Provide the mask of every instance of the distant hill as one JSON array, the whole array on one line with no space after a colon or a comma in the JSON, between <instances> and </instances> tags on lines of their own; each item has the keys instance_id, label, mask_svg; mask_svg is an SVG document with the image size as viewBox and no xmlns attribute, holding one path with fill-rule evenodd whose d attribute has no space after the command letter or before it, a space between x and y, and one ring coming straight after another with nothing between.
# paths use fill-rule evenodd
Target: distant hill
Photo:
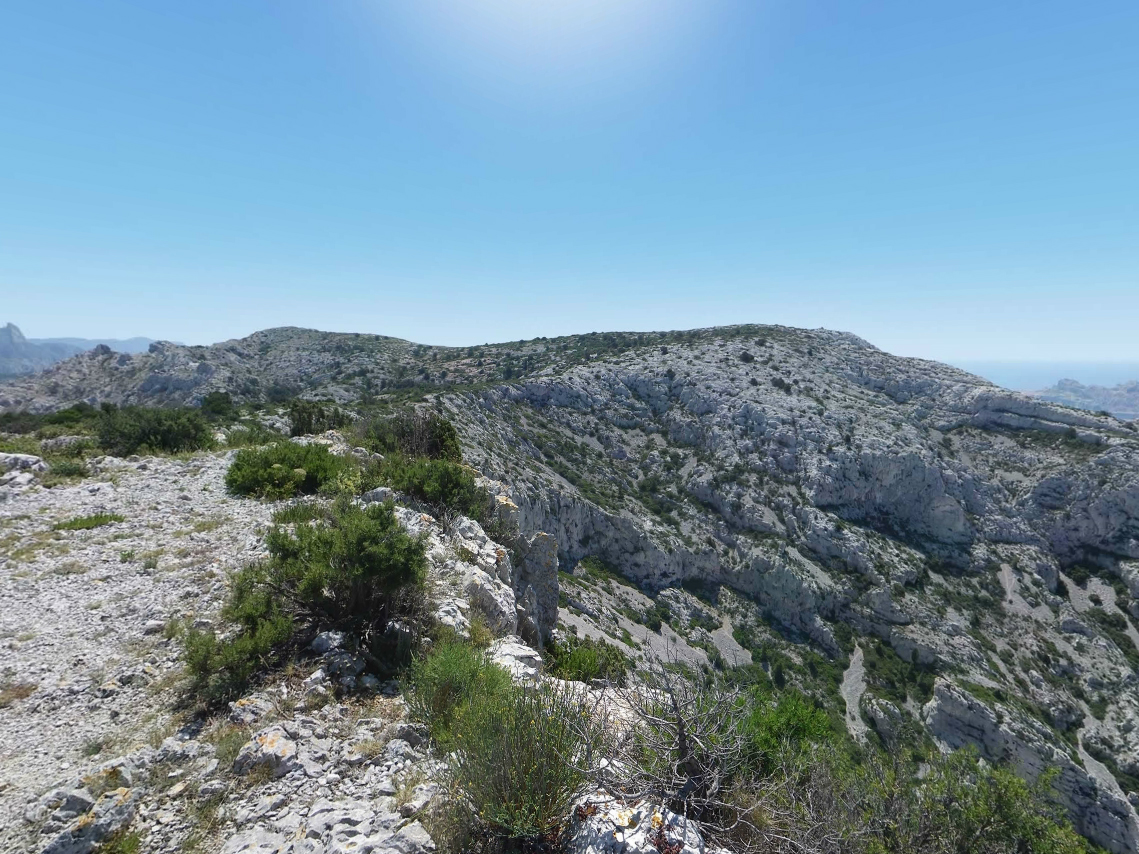
<instances>
[{"instance_id":1,"label":"distant hill","mask_svg":"<svg viewBox=\"0 0 1139 854\"><path fill-rule=\"evenodd\" d=\"M1048 401L1087 410L1108 412L1118 418L1126 420L1139 419L1139 381L1134 380L1109 387L1094 385L1085 385L1073 379L1062 379L1053 386L1033 393L1035 397Z\"/></svg>"},{"instance_id":2,"label":"distant hill","mask_svg":"<svg viewBox=\"0 0 1139 854\"><path fill-rule=\"evenodd\" d=\"M26 338L15 324L9 323L0 329L0 376L19 376L37 372L78 354L88 351L102 344L116 352L133 354L146 352L153 339L139 337L123 340L111 339L57 338Z\"/></svg>"},{"instance_id":3,"label":"distant hill","mask_svg":"<svg viewBox=\"0 0 1139 854\"><path fill-rule=\"evenodd\" d=\"M33 373L82 352L83 348L70 344L59 342L42 343L29 341L14 324L9 323L0 329L0 375L20 375Z\"/></svg>"},{"instance_id":4,"label":"distant hill","mask_svg":"<svg viewBox=\"0 0 1139 854\"><path fill-rule=\"evenodd\" d=\"M135 337L127 339L91 339L64 337L62 338L38 338L28 339L29 342L37 344L61 344L78 348L78 352L90 350L99 345L105 345L116 352L125 353L142 353L147 351L149 347L156 340L143 337Z\"/></svg>"}]
</instances>

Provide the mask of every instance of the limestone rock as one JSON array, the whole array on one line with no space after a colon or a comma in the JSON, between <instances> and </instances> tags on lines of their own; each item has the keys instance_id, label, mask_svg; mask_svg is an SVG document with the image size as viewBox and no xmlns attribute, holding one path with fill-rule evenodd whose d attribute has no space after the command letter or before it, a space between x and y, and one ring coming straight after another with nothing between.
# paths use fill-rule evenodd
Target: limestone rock
<instances>
[{"instance_id":1,"label":"limestone rock","mask_svg":"<svg viewBox=\"0 0 1139 854\"><path fill-rule=\"evenodd\" d=\"M74 820L69 827L51 840L43 849L41 854L89 854L97 844L130 822L134 817L140 795L136 789L121 788L105 792L89 810Z\"/></svg>"},{"instance_id":2,"label":"limestone rock","mask_svg":"<svg viewBox=\"0 0 1139 854\"><path fill-rule=\"evenodd\" d=\"M299 767L297 759L297 744L289 738L284 728L275 724L258 732L241 749L233 764L234 773L241 775L247 774L255 769L266 767L270 769L274 776L283 776Z\"/></svg>"},{"instance_id":3,"label":"limestone rock","mask_svg":"<svg viewBox=\"0 0 1139 854\"><path fill-rule=\"evenodd\" d=\"M677 850L682 854L705 854L705 843L697 823L644 800L626 804L602 792L597 792L578 803L574 808L565 846L566 854L659 854L663 850Z\"/></svg>"},{"instance_id":4,"label":"limestone rock","mask_svg":"<svg viewBox=\"0 0 1139 854\"><path fill-rule=\"evenodd\" d=\"M504 637L495 641L486 652L488 660L508 671L516 681L532 682L538 679L544 666L541 655L517 637Z\"/></svg>"}]
</instances>

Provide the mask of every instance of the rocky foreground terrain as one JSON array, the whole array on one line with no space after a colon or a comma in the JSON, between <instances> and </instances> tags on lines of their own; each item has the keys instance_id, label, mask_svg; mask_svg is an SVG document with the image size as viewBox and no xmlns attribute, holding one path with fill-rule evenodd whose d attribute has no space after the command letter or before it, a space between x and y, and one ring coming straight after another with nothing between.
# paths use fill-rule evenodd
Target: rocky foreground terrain
<instances>
[{"instance_id":1,"label":"rocky foreground terrain","mask_svg":"<svg viewBox=\"0 0 1139 854\"><path fill-rule=\"evenodd\" d=\"M755 667L798 686L836 712L856 739L887 745L930 739L945 750L968 745L1032 778L1051 767L1077 830L1112 852L1139 851L1139 434L1134 423L1035 400L940 364L893 357L849 334L770 327L734 327L685 333L592 335L463 349L431 348L383 338L276 329L207 349L157 345L147 355L85 354L0 390L0 407L48 410L78 401L193 404L213 390L250 402L292 393L363 407L414 399L447 415L461 433L465 458L483 474L536 552L526 573L499 574L484 534L468 527L461 554L485 555L486 567L455 557L457 530L433 529L440 615L459 624L470 607L500 616L496 634L519 633L518 610L552 624L555 596L558 630L603 638L637 660L656 652L709 668ZM182 779L223 799L209 839L237 850L273 849L303 825L312 850L337 850L337 828L364 820L317 817L370 809L368 832L399 851L427 845L405 805L428 793L432 758L405 728L394 686L378 686L369 699L308 710L308 672L233 711L239 735L165 730L179 654L163 628L172 620L210 620L220 602L226 572L257 554L271 507L223 495L221 455L183 460L102 461L95 477L75 486L41 489L33 472L10 479L0 513L6 644L6 680L36 689L0 711L5 844L34 850L67 824L67 810L44 793L70 787L112 753L170 776L161 787L149 771L137 808L154 850L178 850L202 823L188 814L202 799L180 799ZM244 788L229 753L255 731L263 736L246 754L282 743L299 764L279 779ZM52 532L54 522L104 509L124 519L90 531ZM517 645L510 654L513 668L539 667L540 659ZM375 755L358 763L351 744L380 744ZM405 525L432 525L408 507ZM246 706L265 712L244 722Z\"/></svg>"},{"instance_id":2,"label":"rocky foreground terrain","mask_svg":"<svg viewBox=\"0 0 1139 854\"><path fill-rule=\"evenodd\" d=\"M186 460L97 458L90 463L92 476L79 485L43 490L33 482L10 481L0 508L0 593L5 603L0 624L5 653L0 683L0 851L72 854L114 838L114 830L130 828L144 851L393 851L416 854L435 848L423 826L414 819L439 791L438 761L427 754L423 727L410 725L399 686L361 674L365 663L341 649L342 638L331 632L317 637L303 673L287 674L272 689L231 703L230 713L210 722L188 718L178 701L182 651L174 636L179 625L210 626L224 597L227 573L264 555L263 538L273 505L227 497L222 480L231 454L220 453ZM523 677L536 677L542 658L520 640L516 594L544 600L553 597L549 619L556 619L557 571L554 544L543 537L522 538L519 567L469 519L447 528L421 511L399 507L399 519L410 532L427 537L434 600L442 622L467 632L470 608L476 607L501 640L489 654ZM69 530L68 521L109 516L93 528ZM346 703L333 699L337 690L349 692Z\"/></svg>"}]
</instances>

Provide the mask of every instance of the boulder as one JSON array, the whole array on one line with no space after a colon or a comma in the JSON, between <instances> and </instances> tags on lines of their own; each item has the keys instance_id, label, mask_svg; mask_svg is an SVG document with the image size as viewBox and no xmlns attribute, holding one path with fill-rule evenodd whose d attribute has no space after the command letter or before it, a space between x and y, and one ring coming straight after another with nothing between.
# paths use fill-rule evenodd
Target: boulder
<instances>
[{"instance_id":1,"label":"boulder","mask_svg":"<svg viewBox=\"0 0 1139 854\"><path fill-rule=\"evenodd\" d=\"M300 767L297 758L297 746L281 726L271 726L255 734L252 739L243 746L233 764L234 773L244 775L261 768L268 768L275 777L280 777Z\"/></svg>"},{"instance_id":2,"label":"boulder","mask_svg":"<svg viewBox=\"0 0 1139 854\"><path fill-rule=\"evenodd\" d=\"M518 631L521 636L536 647L541 648L557 623L559 586L558 575L558 543L556 538L546 533L540 532L522 541L522 559L514 570L513 587L518 608Z\"/></svg>"},{"instance_id":3,"label":"boulder","mask_svg":"<svg viewBox=\"0 0 1139 854\"><path fill-rule=\"evenodd\" d=\"M0 472L16 471L41 473L49 470L50 466L40 457L26 454L8 453L0 453Z\"/></svg>"},{"instance_id":4,"label":"boulder","mask_svg":"<svg viewBox=\"0 0 1139 854\"><path fill-rule=\"evenodd\" d=\"M463 578L462 587L471 604L483 614L492 632L497 636L514 634L517 628L517 614L514 594L510 587L477 567L470 566Z\"/></svg>"},{"instance_id":5,"label":"boulder","mask_svg":"<svg viewBox=\"0 0 1139 854\"><path fill-rule=\"evenodd\" d=\"M496 640L488 649L486 653L488 660L508 671L515 681L533 682L538 679L543 669L544 664L540 654L515 635Z\"/></svg>"},{"instance_id":6,"label":"boulder","mask_svg":"<svg viewBox=\"0 0 1139 854\"><path fill-rule=\"evenodd\" d=\"M78 817L62 832L57 835L42 849L42 854L90 854L98 844L134 819L140 795L138 790L124 787L106 792L93 805L90 809Z\"/></svg>"}]
</instances>

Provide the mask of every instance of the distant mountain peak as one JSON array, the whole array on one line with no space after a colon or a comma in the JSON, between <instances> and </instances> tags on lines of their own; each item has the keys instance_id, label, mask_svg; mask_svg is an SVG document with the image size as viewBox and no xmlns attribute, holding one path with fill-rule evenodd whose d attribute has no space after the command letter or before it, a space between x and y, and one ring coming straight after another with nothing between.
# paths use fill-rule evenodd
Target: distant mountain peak
<instances>
[{"instance_id":1,"label":"distant mountain peak","mask_svg":"<svg viewBox=\"0 0 1139 854\"><path fill-rule=\"evenodd\" d=\"M134 353L145 352L154 339L139 337L123 340L113 339L57 338L27 338L16 324L9 321L0 330L0 376L15 376L35 373L73 356L101 345L120 353Z\"/></svg>"}]
</instances>

